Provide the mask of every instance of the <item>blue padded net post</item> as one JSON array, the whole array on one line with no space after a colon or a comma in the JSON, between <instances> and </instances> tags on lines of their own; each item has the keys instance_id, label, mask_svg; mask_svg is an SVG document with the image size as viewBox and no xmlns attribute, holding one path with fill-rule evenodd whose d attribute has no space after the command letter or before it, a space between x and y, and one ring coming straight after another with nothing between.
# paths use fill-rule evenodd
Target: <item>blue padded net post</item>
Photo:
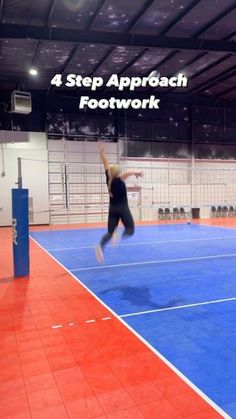
<instances>
[{"instance_id":1,"label":"blue padded net post","mask_svg":"<svg viewBox=\"0 0 236 419\"><path fill-rule=\"evenodd\" d=\"M29 275L29 231L28 208L28 189L23 189L12 189L12 222L13 244L13 253L14 273L14 277L21 277Z\"/></svg>"}]
</instances>

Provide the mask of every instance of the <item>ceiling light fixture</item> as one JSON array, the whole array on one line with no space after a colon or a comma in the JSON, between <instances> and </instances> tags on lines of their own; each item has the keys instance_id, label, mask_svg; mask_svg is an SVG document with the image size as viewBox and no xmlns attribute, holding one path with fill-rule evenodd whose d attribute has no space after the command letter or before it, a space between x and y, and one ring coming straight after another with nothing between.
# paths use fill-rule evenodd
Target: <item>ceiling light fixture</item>
<instances>
[{"instance_id":1,"label":"ceiling light fixture","mask_svg":"<svg viewBox=\"0 0 236 419\"><path fill-rule=\"evenodd\" d=\"M29 70L30 75L36 76L37 74L38 76L38 71L36 69L32 68Z\"/></svg>"}]
</instances>

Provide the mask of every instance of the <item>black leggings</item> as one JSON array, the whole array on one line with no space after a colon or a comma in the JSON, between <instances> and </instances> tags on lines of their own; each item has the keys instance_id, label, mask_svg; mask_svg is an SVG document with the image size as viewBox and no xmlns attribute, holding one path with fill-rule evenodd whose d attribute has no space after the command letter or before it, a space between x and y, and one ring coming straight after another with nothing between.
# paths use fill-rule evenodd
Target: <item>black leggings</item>
<instances>
[{"instance_id":1,"label":"black leggings","mask_svg":"<svg viewBox=\"0 0 236 419\"><path fill-rule=\"evenodd\" d=\"M114 232L117 227L120 220L123 224L125 228L122 237L126 237L131 236L134 234L134 221L131 213L129 208L127 204L122 204L118 205L110 205L109 209L108 224L108 232L103 236L99 245L103 248L106 243L110 240Z\"/></svg>"}]
</instances>

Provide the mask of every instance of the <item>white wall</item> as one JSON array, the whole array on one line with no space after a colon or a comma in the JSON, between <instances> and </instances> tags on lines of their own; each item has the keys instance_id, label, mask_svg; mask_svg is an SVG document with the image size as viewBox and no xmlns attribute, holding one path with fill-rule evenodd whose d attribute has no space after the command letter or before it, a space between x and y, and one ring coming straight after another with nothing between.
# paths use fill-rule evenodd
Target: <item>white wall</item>
<instances>
[{"instance_id":1,"label":"white wall","mask_svg":"<svg viewBox=\"0 0 236 419\"><path fill-rule=\"evenodd\" d=\"M0 136L1 147L0 152L1 157L0 162L0 207L2 207L0 214L0 226L11 225L11 188L17 188L16 182L18 177L17 168L17 158L22 157L22 167L23 187L29 189L29 195L32 199L33 205L33 212L31 215L32 219L31 224L47 224L49 221L48 186L48 157L46 136L45 133L9 132L2 132Z\"/></svg>"}]
</instances>

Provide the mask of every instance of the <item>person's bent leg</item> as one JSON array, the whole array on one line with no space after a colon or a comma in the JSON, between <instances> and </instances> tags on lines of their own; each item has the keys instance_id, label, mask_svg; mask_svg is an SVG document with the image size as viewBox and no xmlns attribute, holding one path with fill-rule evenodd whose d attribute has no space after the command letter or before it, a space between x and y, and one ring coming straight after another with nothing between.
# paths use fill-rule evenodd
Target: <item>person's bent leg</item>
<instances>
[{"instance_id":1,"label":"person's bent leg","mask_svg":"<svg viewBox=\"0 0 236 419\"><path fill-rule=\"evenodd\" d=\"M96 247L96 254L98 261L102 262L104 261L103 250L104 246L110 241L113 234L115 230L118 225L119 221L119 217L114 210L110 209L109 211L108 222L108 229L107 233L104 234L100 242L99 246Z\"/></svg>"},{"instance_id":2,"label":"person's bent leg","mask_svg":"<svg viewBox=\"0 0 236 419\"><path fill-rule=\"evenodd\" d=\"M125 206L121 211L121 220L125 228L125 229L122 235L123 238L128 237L133 235L135 230L134 221L132 215L128 206Z\"/></svg>"},{"instance_id":3,"label":"person's bent leg","mask_svg":"<svg viewBox=\"0 0 236 419\"><path fill-rule=\"evenodd\" d=\"M102 248L107 244L105 243L109 242L112 236L112 235L109 231L105 234L104 234L100 242L101 249Z\"/></svg>"},{"instance_id":4,"label":"person's bent leg","mask_svg":"<svg viewBox=\"0 0 236 419\"><path fill-rule=\"evenodd\" d=\"M114 209L110 209L109 211L108 224L108 230L102 238L100 242L100 246L103 248L106 244L108 242L109 242L114 232L118 225L119 221L119 216Z\"/></svg>"}]
</instances>

